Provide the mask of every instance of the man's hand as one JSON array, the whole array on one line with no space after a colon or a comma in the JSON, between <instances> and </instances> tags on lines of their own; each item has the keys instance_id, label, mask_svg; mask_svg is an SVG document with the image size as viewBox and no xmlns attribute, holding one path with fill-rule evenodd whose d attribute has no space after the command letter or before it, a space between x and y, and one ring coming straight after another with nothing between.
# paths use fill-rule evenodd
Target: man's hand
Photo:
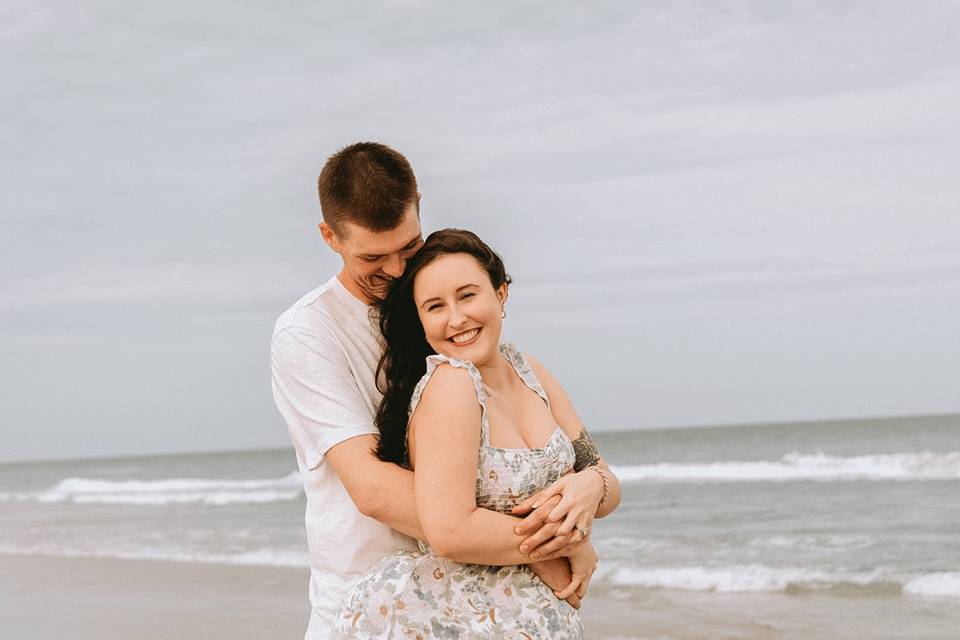
<instances>
[{"instance_id":1,"label":"man's hand","mask_svg":"<svg viewBox=\"0 0 960 640\"><path fill-rule=\"evenodd\" d=\"M520 543L519 552L529 554L533 561L545 559L552 554L554 558L563 553L554 553L562 550L570 541L569 536L556 540L555 536L560 526L560 522L548 522L547 518L550 512L560 501L560 496L554 496L529 515L515 527L515 533L528 536ZM545 543L550 543L550 549L545 549ZM514 509L515 513L522 510L518 507Z\"/></svg>"},{"instance_id":2,"label":"man's hand","mask_svg":"<svg viewBox=\"0 0 960 640\"><path fill-rule=\"evenodd\" d=\"M571 585L572 578L571 565L567 557L528 564L529 568L555 593L567 588ZM579 609L581 605L581 596L574 592L565 600L574 608Z\"/></svg>"},{"instance_id":3,"label":"man's hand","mask_svg":"<svg viewBox=\"0 0 960 640\"><path fill-rule=\"evenodd\" d=\"M532 561L537 561L549 558L568 555L573 548L586 540L576 528L571 531L563 532L563 521L550 521L549 516L561 501L562 496L554 495L539 506L514 528L518 535L529 535L520 543L519 550L530 555ZM515 514L529 509L526 502L514 509Z\"/></svg>"}]
</instances>

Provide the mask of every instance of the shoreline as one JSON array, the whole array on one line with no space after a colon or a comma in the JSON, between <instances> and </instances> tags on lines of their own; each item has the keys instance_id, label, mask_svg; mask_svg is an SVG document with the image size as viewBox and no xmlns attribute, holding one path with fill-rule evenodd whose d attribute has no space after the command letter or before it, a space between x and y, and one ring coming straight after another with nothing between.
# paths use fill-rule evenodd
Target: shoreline
<instances>
[{"instance_id":1,"label":"shoreline","mask_svg":"<svg viewBox=\"0 0 960 640\"><path fill-rule=\"evenodd\" d=\"M75 640L100 640L112 638L136 638L140 640L168 640L172 638L203 638L209 640L303 639L309 613L307 596L308 568L214 564L167 560L0 554L0 619L5 629L15 629L16 640L47 640L54 637ZM665 630L672 625L654 612L656 597L640 607L597 590L581 610L588 638L674 637ZM647 620L640 630L637 624L637 616Z\"/></svg>"},{"instance_id":2,"label":"shoreline","mask_svg":"<svg viewBox=\"0 0 960 640\"><path fill-rule=\"evenodd\" d=\"M18 640L135 638L139 640L184 639L228 640L302 639L309 611L307 599L308 572L306 568L195 563L180 561L0 554L0 618ZM922 637L929 640L954 638L960 615L954 599L918 599L887 594L855 598L838 594L726 593L641 590L593 585L581 611L587 638L614 640L712 640L718 638L745 640L811 640L824 637L869 637L875 640L898 640L904 637Z\"/></svg>"},{"instance_id":3,"label":"shoreline","mask_svg":"<svg viewBox=\"0 0 960 640\"><path fill-rule=\"evenodd\" d=\"M167 640L171 638L202 638L212 640L302 639L309 612L307 593L309 572L307 568L201 563L168 560L0 554L0 616L6 629L14 629L17 640L45 640L64 636L76 640L101 640L105 638L136 638L140 640ZM667 604L656 596L642 606L607 595L597 595L581 609L588 637L615 638L656 637L674 637L665 630L672 624L654 611L656 603ZM647 620L642 629L638 628L637 616Z\"/></svg>"}]
</instances>

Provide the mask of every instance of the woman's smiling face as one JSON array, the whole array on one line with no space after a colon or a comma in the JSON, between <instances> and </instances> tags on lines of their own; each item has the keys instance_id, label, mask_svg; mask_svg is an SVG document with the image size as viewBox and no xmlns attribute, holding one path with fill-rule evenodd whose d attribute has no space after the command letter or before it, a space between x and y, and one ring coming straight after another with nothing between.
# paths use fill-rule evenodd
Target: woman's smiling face
<instances>
[{"instance_id":1,"label":"woman's smiling face","mask_svg":"<svg viewBox=\"0 0 960 640\"><path fill-rule=\"evenodd\" d=\"M478 366L499 354L503 307L507 297L507 285L494 289L489 274L472 255L464 253L441 255L425 266L416 274L414 282L414 299L427 341L437 353L462 360L470 361Z\"/></svg>"}]
</instances>

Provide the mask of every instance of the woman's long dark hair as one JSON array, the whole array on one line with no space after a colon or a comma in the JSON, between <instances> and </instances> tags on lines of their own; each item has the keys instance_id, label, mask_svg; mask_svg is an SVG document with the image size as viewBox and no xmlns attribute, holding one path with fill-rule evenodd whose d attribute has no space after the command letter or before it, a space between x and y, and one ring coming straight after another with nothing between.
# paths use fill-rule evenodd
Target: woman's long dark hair
<instances>
[{"instance_id":1,"label":"woman's long dark hair","mask_svg":"<svg viewBox=\"0 0 960 640\"><path fill-rule=\"evenodd\" d=\"M488 274L494 290L511 281L498 254L472 232L458 229L443 229L429 235L421 248L407 263L403 274L392 282L380 307L379 326L386 343L376 372L378 389L384 394L374 421L381 435L376 452L380 459L408 467L406 442L409 406L414 388L426 371L426 358L435 352L426 340L413 295L414 281L418 272L440 256L461 253L473 256Z\"/></svg>"}]
</instances>

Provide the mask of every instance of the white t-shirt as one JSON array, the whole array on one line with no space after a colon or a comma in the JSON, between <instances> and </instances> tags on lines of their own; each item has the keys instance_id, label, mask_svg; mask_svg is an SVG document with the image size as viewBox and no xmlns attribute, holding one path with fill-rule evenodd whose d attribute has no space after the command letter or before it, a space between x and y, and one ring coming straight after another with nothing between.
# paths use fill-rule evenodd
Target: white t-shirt
<instances>
[{"instance_id":1,"label":"white t-shirt","mask_svg":"<svg viewBox=\"0 0 960 640\"><path fill-rule=\"evenodd\" d=\"M381 395L375 384L375 372L381 349L379 330L371 320L370 307L348 292L336 276L303 297L278 318L271 343L272 386L275 402L286 422L294 446L307 500L305 519L311 571L309 593L312 610L306 636L307 640L328 638L333 616L352 581L385 556L401 548L416 548L413 540L360 513L332 468L326 462L324 456L331 447L352 437L377 433L373 420Z\"/></svg>"}]
</instances>

